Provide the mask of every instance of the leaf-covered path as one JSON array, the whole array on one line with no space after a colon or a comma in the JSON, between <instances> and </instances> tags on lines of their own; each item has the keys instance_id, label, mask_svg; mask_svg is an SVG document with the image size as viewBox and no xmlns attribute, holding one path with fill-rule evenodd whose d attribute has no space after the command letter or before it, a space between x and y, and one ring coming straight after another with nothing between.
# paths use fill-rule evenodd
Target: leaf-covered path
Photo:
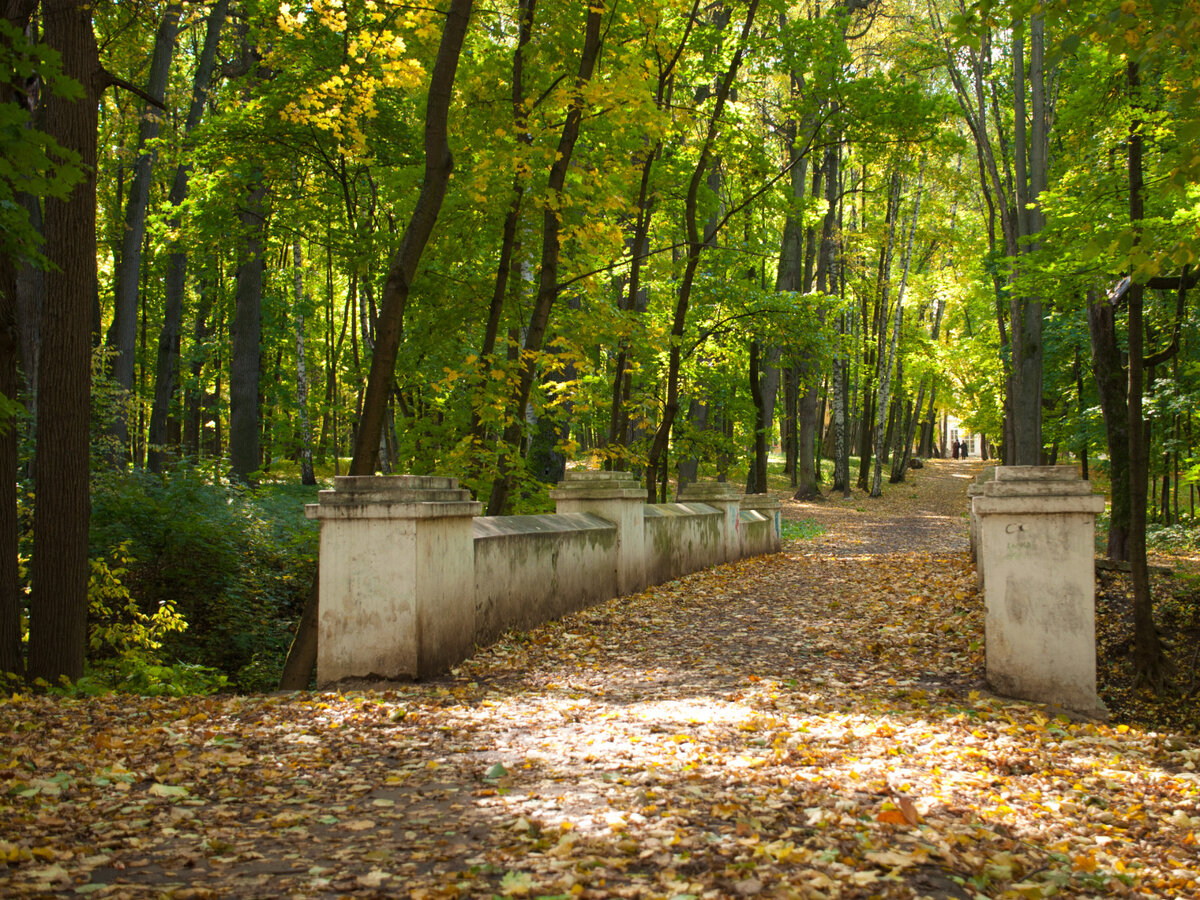
<instances>
[{"instance_id":1,"label":"leaf-covered path","mask_svg":"<svg viewBox=\"0 0 1200 900\"><path fill-rule=\"evenodd\" d=\"M785 505L787 517L820 521L828 531L777 554L711 570L504 640L439 682L342 693L171 700L120 697L77 701L19 695L0 702L0 896L203 897L889 897L1200 896L1200 754L1195 736L1158 734L1055 718L1033 705L991 697L982 687L982 612L966 556L965 485L979 463L934 462L882 498Z\"/></svg>"}]
</instances>

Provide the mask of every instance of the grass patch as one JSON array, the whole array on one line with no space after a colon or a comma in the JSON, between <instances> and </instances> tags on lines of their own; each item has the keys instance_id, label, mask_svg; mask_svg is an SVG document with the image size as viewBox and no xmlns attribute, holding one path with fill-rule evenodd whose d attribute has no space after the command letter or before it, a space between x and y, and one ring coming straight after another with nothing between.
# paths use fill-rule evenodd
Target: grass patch
<instances>
[{"instance_id":1,"label":"grass patch","mask_svg":"<svg viewBox=\"0 0 1200 900\"><path fill-rule=\"evenodd\" d=\"M812 520L783 520L781 524L781 535L784 540L797 540L802 541L811 540L826 532L826 527Z\"/></svg>"}]
</instances>

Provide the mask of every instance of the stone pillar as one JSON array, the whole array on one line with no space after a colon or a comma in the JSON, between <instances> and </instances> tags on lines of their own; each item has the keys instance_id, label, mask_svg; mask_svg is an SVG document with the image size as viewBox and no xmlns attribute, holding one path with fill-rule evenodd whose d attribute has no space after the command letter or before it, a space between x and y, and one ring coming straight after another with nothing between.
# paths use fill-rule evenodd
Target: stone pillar
<instances>
[{"instance_id":1,"label":"stone pillar","mask_svg":"<svg viewBox=\"0 0 1200 900\"><path fill-rule=\"evenodd\" d=\"M782 505L780 501L765 493L746 494L740 501L740 510L757 511L771 521L771 536L768 546L751 548L754 553L777 552L781 549L781 515ZM742 555L748 555L744 547Z\"/></svg>"},{"instance_id":2,"label":"stone pillar","mask_svg":"<svg viewBox=\"0 0 1200 900\"><path fill-rule=\"evenodd\" d=\"M1104 497L1095 495L1073 467L997 467L994 480L987 482L971 502L978 529L978 567L984 574L986 667L988 683L997 693L1056 705L1094 715L1105 712L1095 688L1095 627L1094 518L1104 507Z\"/></svg>"},{"instance_id":3,"label":"stone pillar","mask_svg":"<svg viewBox=\"0 0 1200 900\"><path fill-rule=\"evenodd\" d=\"M381 477L336 477L334 490L320 492L318 504L306 506L306 515L321 522L317 679L325 686L349 678L423 678L441 674L474 652L475 608L473 516L481 514L482 504L471 500L454 478L406 475Z\"/></svg>"},{"instance_id":4,"label":"stone pillar","mask_svg":"<svg viewBox=\"0 0 1200 900\"><path fill-rule=\"evenodd\" d=\"M732 484L725 482L697 482L686 486L677 497L677 501L683 503L703 503L722 512L722 547L719 554L714 554L713 563L731 562L741 558L742 552L739 518L742 496Z\"/></svg>"},{"instance_id":5,"label":"stone pillar","mask_svg":"<svg viewBox=\"0 0 1200 900\"><path fill-rule=\"evenodd\" d=\"M590 513L613 523L617 530L616 583L619 597L639 592L647 586L645 558L644 511L645 491L634 476L624 472L570 471L556 489L550 490L550 498L556 501L556 513Z\"/></svg>"}]
</instances>

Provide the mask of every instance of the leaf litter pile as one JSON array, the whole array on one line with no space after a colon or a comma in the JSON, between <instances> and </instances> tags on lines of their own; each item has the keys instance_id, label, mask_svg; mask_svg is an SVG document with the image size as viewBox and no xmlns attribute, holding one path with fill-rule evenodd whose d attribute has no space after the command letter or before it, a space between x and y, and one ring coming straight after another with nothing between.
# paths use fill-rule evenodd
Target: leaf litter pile
<instances>
[{"instance_id":1,"label":"leaf litter pile","mask_svg":"<svg viewBox=\"0 0 1200 900\"><path fill-rule=\"evenodd\" d=\"M982 607L966 551L965 486L977 463L934 462L879 500L785 503L785 516L821 523L823 534L786 544L782 553L718 568L595 607L527 633L511 633L440 681L328 693L179 700L121 696L85 700L16 695L0 704L0 896L207 897L880 898L1200 897L1200 744L1195 735L1067 719L1039 706L992 696L983 684Z\"/></svg>"}]
</instances>

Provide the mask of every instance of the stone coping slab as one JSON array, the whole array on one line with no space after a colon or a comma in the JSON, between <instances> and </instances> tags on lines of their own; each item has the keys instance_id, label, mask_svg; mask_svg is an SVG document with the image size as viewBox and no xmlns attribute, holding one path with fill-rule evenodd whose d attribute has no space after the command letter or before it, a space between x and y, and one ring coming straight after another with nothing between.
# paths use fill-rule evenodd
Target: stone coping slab
<instances>
[{"instance_id":1,"label":"stone coping slab","mask_svg":"<svg viewBox=\"0 0 1200 900\"><path fill-rule=\"evenodd\" d=\"M562 514L521 515L477 518L473 524L475 541L522 535L535 535L556 536L568 532L615 531L615 525L600 517L589 513L570 513Z\"/></svg>"},{"instance_id":2,"label":"stone coping slab","mask_svg":"<svg viewBox=\"0 0 1200 900\"><path fill-rule=\"evenodd\" d=\"M971 496L1004 497L1065 496L1085 496L1092 495L1091 483L1080 480L1075 482L1039 481L995 481L987 483L981 491Z\"/></svg>"},{"instance_id":3,"label":"stone coping slab","mask_svg":"<svg viewBox=\"0 0 1200 900\"><path fill-rule=\"evenodd\" d=\"M644 511L645 519L694 516L718 516L723 515L722 511L708 504L693 502L677 502L673 503L647 505Z\"/></svg>"}]
</instances>

